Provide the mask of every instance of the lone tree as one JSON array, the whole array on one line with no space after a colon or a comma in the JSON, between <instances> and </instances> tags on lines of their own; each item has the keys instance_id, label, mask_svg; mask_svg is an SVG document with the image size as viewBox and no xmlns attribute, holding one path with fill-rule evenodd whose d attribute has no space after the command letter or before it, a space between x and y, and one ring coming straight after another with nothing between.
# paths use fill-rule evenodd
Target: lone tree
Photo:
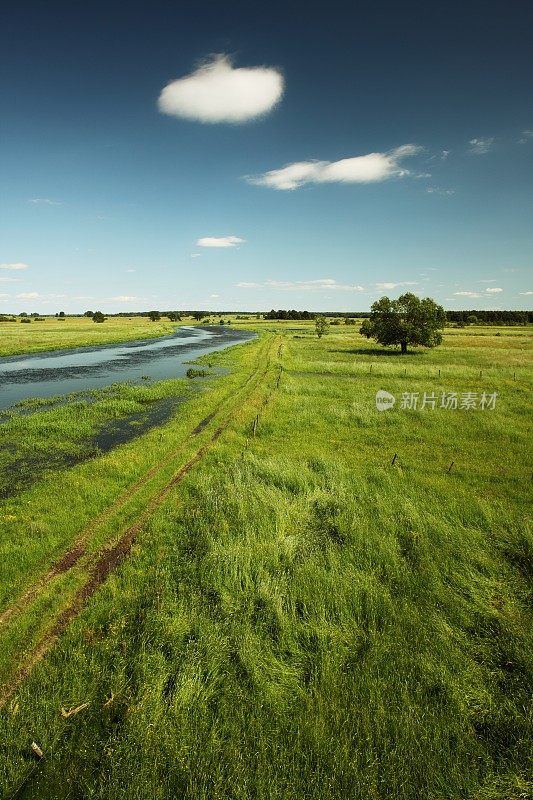
<instances>
[{"instance_id":1,"label":"lone tree","mask_svg":"<svg viewBox=\"0 0 533 800\"><path fill-rule=\"evenodd\" d=\"M444 309L430 298L421 299L411 293L405 293L396 300L390 300L386 295L372 305L370 317L364 321L360 329L360 333L368 338L373 338L383 345L400 345L402 354L407 353L408 345L417 346L434 347L442 342L442 336L441 331L446 323L446 317Z\"/></svg>"},{"instance_id":2,"label":"lone tree","mask_svg":"<svg viewBox=\"0 0 533 800\"><path fill-rule=\"evenodd\" d=\"M160 312L156 310L151 310L153 311L148 312L148 316L152 322L159 321L161 318L161 314Z\"/></svg>"},{"instance_id":3,"label":"lone tree","mask_svg":"<svg viewBox=\"0 0 533 800\"><path fill-rule=\"evenodd\" d=\"M316 333L319 338L328 333L329 326L329 322L324 315L318 315L315 319L315 323Z\"/></svg>"},{"instance_id":4,"label":"lone tree","mask_svg":"<svg viewBox=\"0 0 533 800\"><path fill-rule=\"evenodd\" d=\"M103 323L106 319L103 313L99 311L95 311L92 317L94 323Z\"/></svg>"}]
</instances>

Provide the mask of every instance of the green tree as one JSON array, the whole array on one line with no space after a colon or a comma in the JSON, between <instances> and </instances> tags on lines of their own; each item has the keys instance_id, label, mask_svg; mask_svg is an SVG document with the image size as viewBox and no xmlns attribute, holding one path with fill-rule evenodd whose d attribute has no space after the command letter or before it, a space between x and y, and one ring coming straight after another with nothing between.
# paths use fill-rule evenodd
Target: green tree
<instances>
[{"instance_id":1,"label":"green tree","mask_svg":"<svg viewBox=\"0 0 533 800\"><path fill-rule=\"evenodd\" d=\"M201 311L197 311L192 313L194 314L192 315L195 320L200 321L207 316L209 316L204 312Z\"/></svg>"},{"instance_id":2,"label":"green tree","mask_svg":"<svg viewBox=\"0 0 533 800\"><path fill-rule=\"evenodd\" d=\"M158 310L153 310L148 313L148 316L152 322L161 320L161 314Z\"/></svg>"},{"instance_id":3,"label":"green tree","mask_svg":"<svg viewBox=\"0 0 533 800\"><path fill-rule=\"evenodd\" d=\"M95 311L92 317L94 323L102 323L105 321L105 317L103 313L100 311Z\"/></svg>"},{"instance_id":4,"label":"green tree","mask_svg":"<svg viewBox=\"0 0 533 800\"><path fill-rule=\"evenodd\" d=\"M84 313L85 318L86 317L91 318L94 316L94 312L90 310L89 310Z\"/></svg>"},{"instance_id":5,"label":"green tree","mask_svg":"<svg viewBox=\"0 0 533 800\"><path fill-rule=\"evenodd\" d=\"M315 319L315 323L316 333L319 339L320 338L328 333L329 326L329 322L324 315L318 315Z\"/></svg>"},{"instance_id":6,"label":"green tree","mask_svg":"<svg viewBox=\"0 0 533 800\"><path fill-rule=\"evenodd\" d=\"M417 346L433 347L440 344L442 340L441 331L446 323L446 316L443 307L438 305L430 298L421 299L411 293L406 293L394 301L385 296L371 305L371 316L364 321L360 329L360 333L368 338L372 338L385 346L400 344L402 354L407 353L408 345Z\"/></svg>"}]
</instances>

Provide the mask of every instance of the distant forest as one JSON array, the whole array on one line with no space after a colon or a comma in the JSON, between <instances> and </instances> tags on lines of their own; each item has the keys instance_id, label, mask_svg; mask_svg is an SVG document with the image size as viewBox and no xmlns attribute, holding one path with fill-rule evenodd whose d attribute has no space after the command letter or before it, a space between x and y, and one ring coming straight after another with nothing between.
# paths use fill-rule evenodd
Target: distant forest
<instances>
[{"instance_id":1,"label":"distant forest","mask_svg":"<svg viewBox=\"0 0 533 800\"><path fill-rule=\"evenodd\" d=\"M471 310L469 311L446 311L447 321L462 325L466 325L478 323L500 325L526 325L533 322L533 311L480 310ZM301 320L312 319L318 314L315 312L288 310L273 310L263 315L265 319L278 320ZM366 318L370 317L370 312L317 312L327 317L356 318Z\"/></svg>"}]
</instances>

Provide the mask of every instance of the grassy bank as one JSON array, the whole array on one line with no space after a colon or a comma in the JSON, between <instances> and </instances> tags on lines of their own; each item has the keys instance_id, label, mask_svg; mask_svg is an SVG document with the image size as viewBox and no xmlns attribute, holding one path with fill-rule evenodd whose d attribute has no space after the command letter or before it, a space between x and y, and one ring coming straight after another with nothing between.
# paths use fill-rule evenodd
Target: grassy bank
<instances>
[{"instance_id":1,"label":"grassy bank","mask_svg":"<svg viewBox=\"0 0 533 800\"><path fill-rule=\"evenodd\" d=\"M321 341L303 324L260 324L260 339L208 358L210 362L234 368L187 402L172 421L107 455L43 479L4 506L4 559L11 580L1 608L12 607L88 527L83 556L13 614L2 626L0 671L6 686L93 573L94 558L136 520L153 497L169 486L138 534L130 556L89 599L58 640L7 700L2 710L1 773L5 795L28 798L228 798L406 800L516 800L531 796L531 722L529 696L533 677L531 593L533 542L528 520L531 479L528 406L530 342L527 329L452 331L438 351L401 357L380 351L350 328L334 330ZM494 410L401 409L401 394L485 393L498 393ZM374 397L383 388L399 398L392 412L376 412ZM110 514L105 512L155 465L161 468ZM192 469L172 488L173 475L205 447ZM31 756L31 741L37 742L46 756L39 762Z\"/></svg>"},{"instance_id":2,"label":"grassy bank","mask_svg":"<svg viewBox=\"0 0 533 800\"><path fill-rule=\"evenodd\" d=\"M152 338L172 333L178 324L165 319L153 322L146 317L110 317L103 323L95 323L89 318L67 317L63 319L52 317L46 317L41 321L33 321L29 324L21 324L20 320L0 323L0 357L28 353L56 350L66 348L107 344L138 339Z\"/></svg>"}]
</instances>

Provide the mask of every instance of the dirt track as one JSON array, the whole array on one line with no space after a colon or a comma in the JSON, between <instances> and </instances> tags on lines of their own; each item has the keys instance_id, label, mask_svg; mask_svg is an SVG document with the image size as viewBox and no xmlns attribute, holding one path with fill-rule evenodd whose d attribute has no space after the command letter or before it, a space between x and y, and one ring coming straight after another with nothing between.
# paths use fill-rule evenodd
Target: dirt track
<instances>
[{"instance_id":1,"label":"dirt track","mask_svg":"<svg viewBox=\"0 0 533 800\"><path fill-rule=\"evenodd\" d=\"M246 398L240 396L253 378L259 376L258 386L268 373L274 340L268 348L262 367L256 367L243 383L237 392L239 399L231 404L232 408L229 414L213 433L210 438L167 482L152 498L138 519L124 531L118 540L95 555L93 562L88 567L88 578L77 590L69 604L60 614L51 627L29 653L8 684L3 686L0 695L0 708L4 705L35 666L52 646L98 588L119 565L129 553L136 537L152 514L165 500L175 486L181 482L194 466L214 445L224 431L233 421L236 409L240 409ZM130 487L110 506L99 515L80 535L72 547L31 587L9 608L0 615L0 623L6 623L12 615L22 610L37 597L40 593L55 577L68 571L85 555L88 542L92 533L115 513L152 478L162 471L176 456L183 447L183 443L151 468L134 484ZM193 428L188 439L201 433L227 403L225 402ZM270 398L270 392L263 402L263 407Z\"/></svg>"}]
</instances>

